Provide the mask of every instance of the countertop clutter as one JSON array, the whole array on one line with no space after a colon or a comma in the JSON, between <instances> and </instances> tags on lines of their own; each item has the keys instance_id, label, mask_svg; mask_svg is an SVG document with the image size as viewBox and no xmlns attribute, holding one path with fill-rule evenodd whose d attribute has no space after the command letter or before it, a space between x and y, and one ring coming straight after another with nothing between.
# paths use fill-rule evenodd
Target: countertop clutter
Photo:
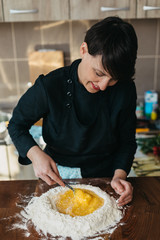
<instances>
[{"instance_id":1,"label":"countertop clutter","mask_svg":"<svg viewBox=\"0 0 160 240\"><path fill-rule=\"evenodd\" d=\"M127 178L132 184L134 188L134 196L133 200L130 204L125 207L125 215L121 221L119 225L111 235L107 234L99 235L99 239L103 239L105 240L109 239L114 240L160 240L160 230L159 226L160 216L160 177L141 177L137 178ZM6 240L15 239L24 240L30 239L28 240L42 239L42 236L40 236L33 226L29 228L30 234L28 238L24 233L24 230L17 229L9 230L16 222L16 218L14 216L21 211L22 201L23 197L25 200L25 207L33 196L39 196L43 193L47 191L51 188L58 185L50 186L40 180L24 180L22 181L1 181L0 184L0 239ZM116 198L119 198L113 191L110 185L110 178L99 178L91 179L86 179L66 180L68 183L89 184L100 187L100 188ZM45 240L50 240L51 236L49 237ZM58 237L53 239L59 239ZM67 238L68 240L71 238Z\"/></svg>"}]
</instances>

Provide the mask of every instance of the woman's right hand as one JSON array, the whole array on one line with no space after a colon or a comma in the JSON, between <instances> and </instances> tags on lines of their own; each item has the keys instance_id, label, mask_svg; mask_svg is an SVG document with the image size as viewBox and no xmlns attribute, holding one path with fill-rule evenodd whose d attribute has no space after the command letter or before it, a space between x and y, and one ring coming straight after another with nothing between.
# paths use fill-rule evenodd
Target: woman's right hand
<instances>
[{"instance_id":1,"label":"woman's right hand","mask_svg":"<svg viewBox=\"0 0 160 240\"><path fill-rule=\"evenodd\" d=\"M34 146L28 151L27 156L32 162L33 163L33 167L35 174L36 177L40 178L45 181L48 185L52 185L56 183L57 183L62 186L66 186L65 185L62 180L58 171L56 164L51 157L44 152L37 146Z\"/></svg>"}]
</instances>

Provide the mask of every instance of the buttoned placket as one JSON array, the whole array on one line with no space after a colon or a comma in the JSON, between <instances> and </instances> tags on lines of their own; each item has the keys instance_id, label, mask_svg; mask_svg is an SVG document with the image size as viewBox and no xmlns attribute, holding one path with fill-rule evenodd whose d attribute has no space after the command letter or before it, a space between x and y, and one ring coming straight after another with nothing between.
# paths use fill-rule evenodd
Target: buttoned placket
<instances>
[{"instance_id":1,"label":"buttoned placket","mask_svg":"<svg viewBox=\"0 0 160 240\"><path fill-rule=\"evenodd\" d=\"M72 105L72 97L73 93L72 95L73 89L73 81L70 79L68 79L67 82L67 93L66 91L67 99L66 108L71 109Z\"/></svg>"}]
</instances>

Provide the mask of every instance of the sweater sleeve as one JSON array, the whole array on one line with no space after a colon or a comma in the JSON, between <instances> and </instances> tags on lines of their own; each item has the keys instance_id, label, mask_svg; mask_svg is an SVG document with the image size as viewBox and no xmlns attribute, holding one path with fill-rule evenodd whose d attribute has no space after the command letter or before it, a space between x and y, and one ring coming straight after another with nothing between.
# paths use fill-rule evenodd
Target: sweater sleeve
<instances>
[{"instance_id":1,"label":"sweater sleeve","mask_svg":"<svg viewBox=\"0 0 160 240\"><path fill-rule=\"evenodd\" d=\"M32 146L37 145L29 131L32 125L36 122L41 118L44 117L48 110L47 96L46 95L45 89L43 85L43 80L44 76L40 75L33 86L21 97L18 103L13 112L13 115L9 123L8 128L9 133L12 140L19 154L19 159L20 163L24 164L28 164L32 162L26 157L27 153Z\"/></svg>"},{"instance_id":2,"label":"sweater sleeve","mask_svg":"<svg viewBox=\"0 0 160 240\"><path fill-rule=\"evenodd\" d=\"M123 170L128 174L131 168L136 150L137 146L135 137L136 121L136 116L135 112L136 108L136 98L137 100L135 84L133 84L131 89L130 90L127 95L127 100L126 98L125 103L119 114L118 127L119 131L118 132L118 146L117 150L114 155L114 170L118 169L122 169Z\"/></svg>"}]
</instances>

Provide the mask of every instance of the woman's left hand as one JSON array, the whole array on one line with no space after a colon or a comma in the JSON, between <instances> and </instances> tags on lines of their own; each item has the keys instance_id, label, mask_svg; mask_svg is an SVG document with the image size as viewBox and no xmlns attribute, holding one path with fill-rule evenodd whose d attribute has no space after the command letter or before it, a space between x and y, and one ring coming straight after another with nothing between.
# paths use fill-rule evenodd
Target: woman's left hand
<instances>
[{"instance_id":1,"label":"woman's left hand","mask_svg":"<svg viewBox=\"0 0 160 240\"><path fill-rule=\"evenodd\" d=\"M130 182L127 181L119 178L113 178L111 182L111 185L113 189L114 189L116 193L120 195L120 198L118 200L118 206L122 206L127 204L128 203L132 201L133 195L133 188Z\"/></svg>"}]
</instances>

